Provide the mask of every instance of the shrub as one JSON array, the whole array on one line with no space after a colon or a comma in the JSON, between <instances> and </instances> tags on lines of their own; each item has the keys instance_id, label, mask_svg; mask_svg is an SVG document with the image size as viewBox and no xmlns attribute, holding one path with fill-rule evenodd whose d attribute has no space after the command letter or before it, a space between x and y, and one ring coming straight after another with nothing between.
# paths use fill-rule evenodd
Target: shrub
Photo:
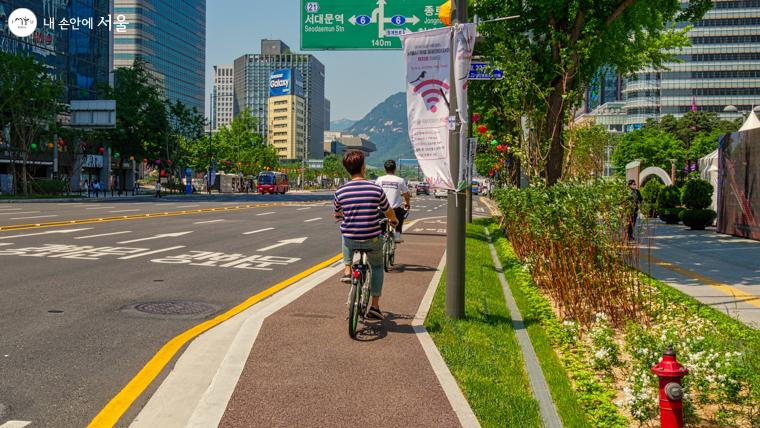
<instances>
[{"instance_id":1,"label":"shrub","mask_svg":"<svg viewBox=\"0 0 760 428\"><path fill-rule=\"evenodd\" d=\"M680 219L680 215L683 210L682 208L658 208L658 214L659 218L667 224L677 224Z\"/></svg>"},{"instance_id":2,"label":"shrub","mask_svg":"<svg viewBox=\"0 0 760 428\"><path fill-rule=\"evenodd\" d=\"M708 209L712 202L712 195L714 191L712 184L705 180L698 178L687 181L682 191L681 200L687 209L698 210Z\"/></svg>"},{"instance_id":3,"label":"shrub","mask_svg":"<svg viewBox=\"0 0 760 428\"><path fill-rule=\"evenodd\" d=\"M716 212L710 209L685 209L680 214L680 218L684 224L694 230L703 230L708 225L712 224L717 215Z\"/></svg>"},{"instance_id":4,"label":"shrub","mask_svg":"<svg viewBox=\"0 0 760 428\"><path fill-rule=\"evenodd\" d=\"M632 203L629 190L622 181L599 181L591 183L567 182L548 187L535 186L524 190L509 188L499 191L495 196L504 215L504 227L518 256L529 264L531 274L536 284L558 304L562 318L589 324L596 313L603 312L609 315L613 324L636 317L640 309L638 276L628 267L628 263L637 263L633 249L619 245L632 211Z\"/></svg>"},{"instance_id":5,"label":"shrub","mask_svg":"<svg viewBox=\"0 0 760 428\"><path fill-rule=\"evenodd\" d=\"M654 178L647 181L640 189L644 203L647 204L654 204L657 202L659 194L665 186L658 179Z\"/></svg>"},{"instance_id":6,"label":"shrub","mask_svg":"<svg viewBox=\"0 0 760 428\"><path fill-rule=\"evenodd\" d=\"M659 192L657 200L657 206L659 210L670 208L676 208L680 202L680 198L681 194L677 187L671 185L665 187Z\"/></svg>"},{"instance_id":7,"label":"shrub","mask_svg":"<svg viewBox=\"0 0 760 428\"><path fill-rule=\"evenodd\" d=\"M41 195L55 195L63 193L66 191L67 186L66 182L62 180L42 179L37 179L30 182L32 191L33 193Z\"/></svg>"}]
</instances>

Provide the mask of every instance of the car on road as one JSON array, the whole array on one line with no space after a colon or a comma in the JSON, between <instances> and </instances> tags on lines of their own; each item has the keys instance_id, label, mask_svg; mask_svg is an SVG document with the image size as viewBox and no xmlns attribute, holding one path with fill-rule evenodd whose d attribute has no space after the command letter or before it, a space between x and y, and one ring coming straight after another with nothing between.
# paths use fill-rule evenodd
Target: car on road
<instances>
[{"instance_id":1,"label":"car on road","mask_svg":"<svg viewBox=\"0 0 760 428\"><path fill-rule=\"evenodd\" d=\"M416 187L416 195L422 195L420 194L430 195L430 187L428 183L419 183Z\"/></svg>"},{"instance_id":2,"label":"car on road","mask_svg":"<svg viewBox=\"0 0 760 428\"><path fill-rule=\"evenodd\" d=\"M434 196L436 199L443 198L447 198L448 194L448 192L446 189L440 188L436 188L434 192Z\"/></svg>"}]
</instances>

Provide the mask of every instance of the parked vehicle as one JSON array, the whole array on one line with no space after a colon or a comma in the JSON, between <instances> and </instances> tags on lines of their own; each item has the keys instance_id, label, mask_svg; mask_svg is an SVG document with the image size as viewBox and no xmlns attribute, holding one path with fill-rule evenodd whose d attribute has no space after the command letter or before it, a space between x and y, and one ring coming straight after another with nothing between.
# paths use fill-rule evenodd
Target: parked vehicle
<instances>
[{"instance_id":1,"label":"parked vehicle","mask_svg":"<svg viewBox=\"0 0 760 428\"><path fill-rule=\"evenodd\" d=\"M434 192L434 196L436 199L443 198L447 198L448 194L448 192L446 189L440 188L436 188Z\"/></svg>"},{"instance_id":2,"label":"parked vehicle","mask_svg":"<svg viewBox=\"0 0 760 428\"><path fill-rule=\"evenodd\" d=\"M289 189L289 184L287 175L283 173L270 171L264 171L259 174L257 182L258 183L257 187L259 194L276 194L274 193L285 194Z\"/></svg>"},{"instance_id":3,"label":"parked vehicle","mask_svg":"<svg viewBox=\"0 0 760 428\"><path fill-rule=\"evenodd\" d=\"M471 188L471 192L473 195L477 195L479 194L480 184L478 181L473 180L472 183Z\"/></svg>"}]
</instances>

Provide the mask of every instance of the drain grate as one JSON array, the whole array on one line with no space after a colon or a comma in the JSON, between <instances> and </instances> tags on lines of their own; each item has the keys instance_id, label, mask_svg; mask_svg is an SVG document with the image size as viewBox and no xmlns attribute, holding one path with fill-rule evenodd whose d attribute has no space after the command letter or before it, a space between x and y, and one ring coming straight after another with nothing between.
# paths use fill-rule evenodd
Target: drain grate
<instances>
[{"instance_id":1,"label":"drain grate","mask_svg":"<svg viewBox=\"0 0 760 428\"><path fill-rule=\"evenodd\" d=\"M122 308L122 311L128 312L137 315L162 318L183 318L181 319L202 318L219 311L216 306L202 302L177 300L169 300L167 301L156 301L136 303Z\"/></svg>"}]
</instances>

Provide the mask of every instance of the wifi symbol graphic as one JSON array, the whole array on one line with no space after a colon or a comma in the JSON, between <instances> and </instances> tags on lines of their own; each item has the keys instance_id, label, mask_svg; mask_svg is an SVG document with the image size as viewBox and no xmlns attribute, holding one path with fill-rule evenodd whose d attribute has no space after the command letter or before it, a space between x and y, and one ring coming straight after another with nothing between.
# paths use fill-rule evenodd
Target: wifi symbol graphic
<instances>
[{"instance_id":1,"label":"wifi symbol graphic","mask_svg":"<svg viewBox=\"0 0 760 428\"><path fill-rule=\"evenodd\" d=\"M423 99L428 110L434 113L437 111L437 105L444 97L444 101L448 102L445 98L445 91L449 90L449 85L445 82L435 79L430 79L421 82L414 87L414 93L419 94Z\"/></svg>"}]
</instances>

